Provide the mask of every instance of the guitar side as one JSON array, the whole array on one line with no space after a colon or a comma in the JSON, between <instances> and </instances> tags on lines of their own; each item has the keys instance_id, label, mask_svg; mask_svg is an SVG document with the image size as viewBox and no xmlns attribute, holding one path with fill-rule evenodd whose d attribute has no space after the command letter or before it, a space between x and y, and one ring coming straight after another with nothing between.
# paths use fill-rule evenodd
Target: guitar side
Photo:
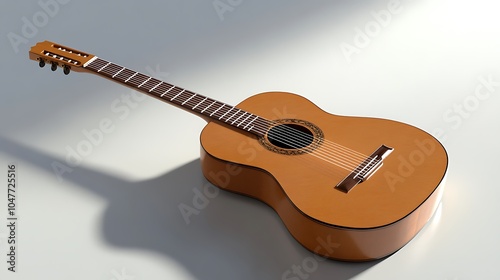
<instances>
[{"instance_id":1,"label":"guitar side","mask_svg":"<svg viewBox=\"0 0 500 280\"><path fill-rule=\"evenodd\" d=\"M335 116L325 112L303 97L286 93L266 93L253 96L239 104L238 107L271 119L303 119L318 125L323 131L325 140L335 142L368 155L379 143L394 147L394 152L384 160L384 164L375 174L348 193L341 192L333 187L345 176L345 170L325 163L322 159L307 154L297 155L280 154L265 148L255 136L242 133L214 123L208 123L201 135L201 158L203 174L212 183L223 189L256 198L267 204L276 211L294 238L306 248L315 253L328 258L350 261L363 261L381 258L398 250L413 238L432 216L441 198L447 166L447 155L441 144L430 135L414 127L402 123L379 119Z\"/></svg>"},{"instance_id":2,"label":"guitar side","mask_svg":"<svg viewBox=\"0 0 500 280\"><path fill-rule=\"evenodd\" d=\"M201 133L201 159L203 173L208 180L221 188L256 198L268 204L277 212L292 235L306 248L322 256L341 260L360 261L380 258L393 253L413 238L433 214L441 198L448 163L446 151L436 139L424 131L403 123L381 119L338 116L326 113L305 98L293 94L276 92L255 95L235 107L132 70L90 54L48 41L38 43L29 50L30 59L38 61L40 67L50 64L52 70L62 67L65 75L72 71L93 73L195 114L210 122Z\"/></svg>"}]
</instances>

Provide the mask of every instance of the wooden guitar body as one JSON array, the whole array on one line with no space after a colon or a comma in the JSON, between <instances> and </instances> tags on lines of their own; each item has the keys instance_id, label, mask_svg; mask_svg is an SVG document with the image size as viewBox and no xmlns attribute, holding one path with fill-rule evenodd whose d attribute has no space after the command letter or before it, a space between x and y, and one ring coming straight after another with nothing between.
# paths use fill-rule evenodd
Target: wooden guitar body
<instances>
[{"instance_id":1,"label":"wooden guitar body","mask_svg":"<svg viewBox=\"0 0 500 280\"><path fill-rule=\"evenodd\" d=\"M43 67L50 64L52 72L61 67L66 75L71 71L91 73L142 92L147 95L197 115L209 122L201 134L201 159L203 175L213 184L223 189L256 198L271 206L278 214L294 238L312 252L328 258L350 261L363 261L381 258L398 250L413 238L427 222L435 211L441 199L448 162L445 149L433 136L417 128L400 122L381 119L338 116L326 113L305 98L289 93L272 92L255 95L236 106L232 106L127 68L87 53L48 41L38 43L30 49L29 57Z\"/></svg>"},{"instance_id":2,"label":"wooden guitar body","mask_svg":"<svg viewBox=\"0 0 500 280\"><path fill-rule=\"evenodd\" d=\"M446 152L440 143L428 133L407 124L383 119L337 116L324 112L308 100L297 95L286 93L273 92L255 95L240 103L237 107L268 119L302 126L318 137L323 137L325 141L318 144L312 153L294 153L294 149L276 147L265 139L212 121L204 129L201 135L201 159L203 174L213 184L223 189L253 197L266 203L276 211L293 237L306 248L315 253L328 258L349 261L364 261L376 259L389 255L401 248L417 234L431 217L441 199L448 162ZM334 188L349 172L313 154L328 150L327 142L333 142L366 155L370 154L382 144L395 148L393 152L383 161L383 165L367 180L357 185L347 193ZM353 155L340 147L329 154L334 157L346 157Z\"/></svg>"}]
</instances>

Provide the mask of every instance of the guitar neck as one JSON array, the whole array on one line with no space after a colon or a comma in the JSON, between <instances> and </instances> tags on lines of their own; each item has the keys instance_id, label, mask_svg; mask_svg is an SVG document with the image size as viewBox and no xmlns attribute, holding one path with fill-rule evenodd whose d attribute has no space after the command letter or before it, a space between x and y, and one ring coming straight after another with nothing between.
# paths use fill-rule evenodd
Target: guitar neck
<instances>
[{"instance_id":1,"label":"guitar neck","mask_svg":"<svg viewBox=\"0 0 500 280\"><path fill-rule=\"evenodd\" d=\"M201 95L174 85L159 80L144 74L128 69L124 67L94 56L94 57L82 66L90 72L104 77L129 87L198 115L208 121L213 121L251 133L258 136L263 136L270 124L270 121L235 107Z\"/></svg>"}]
</instances>

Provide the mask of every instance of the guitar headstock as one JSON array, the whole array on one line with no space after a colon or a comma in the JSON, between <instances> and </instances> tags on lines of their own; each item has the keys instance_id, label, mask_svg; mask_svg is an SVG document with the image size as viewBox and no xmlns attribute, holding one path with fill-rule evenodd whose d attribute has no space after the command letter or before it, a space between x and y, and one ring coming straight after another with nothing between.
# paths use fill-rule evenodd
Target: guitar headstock
<instances>
[{"instance_id":1,"label":"guitar headstock","mask_svg":"<svg viewBox=\"0 0 500 280\"><path fill-rule=\"evenodd\" d=\"M53 71L57 70L57 67L61 67L66 75L70 73L71 70L83 73L85 64L96 56L86 53L67 47L48 41L38 43L30 49L29 54L30 59L40 62L38 66L43 67L47 64L51 64L51 70Z\"/></svg>"}]
</instances>

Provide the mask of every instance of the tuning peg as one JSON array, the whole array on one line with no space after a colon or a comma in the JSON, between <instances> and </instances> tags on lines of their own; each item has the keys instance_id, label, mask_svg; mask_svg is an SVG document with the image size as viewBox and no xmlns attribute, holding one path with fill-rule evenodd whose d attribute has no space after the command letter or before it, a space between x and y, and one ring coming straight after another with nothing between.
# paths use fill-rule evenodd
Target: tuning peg
<instances>
[{"instance_id":1,"label":"tuning peg","mask_svg":"<svg viewBox=\"0 0 500 280\"><path fill-rule=\"evenodd\" d=\"M42 69L45 65L45 62L41 57L39 60L39 65Z\"/></svg>"},{"instance_id":2,"label":"tuning peg","mask_svg":"<svg viewBox=\"0 0 500 280\"><path fill-rule=\"evenodd\" d=\"M68 75L70 72L70 67L67 65L66 65L63 67L63 71L65 75Z\"/></svg>"},{"instance_id":3,"label":"tuning peg","mask_svg":"<svg viewBox=\"0 0 500 280\"><path fill-rule=\"evenodd\" d=\"M57 69L58 64L56 62L52 62L51 65L51 69L52 71L56 71Z\"/></svg>"}]
</instances>

